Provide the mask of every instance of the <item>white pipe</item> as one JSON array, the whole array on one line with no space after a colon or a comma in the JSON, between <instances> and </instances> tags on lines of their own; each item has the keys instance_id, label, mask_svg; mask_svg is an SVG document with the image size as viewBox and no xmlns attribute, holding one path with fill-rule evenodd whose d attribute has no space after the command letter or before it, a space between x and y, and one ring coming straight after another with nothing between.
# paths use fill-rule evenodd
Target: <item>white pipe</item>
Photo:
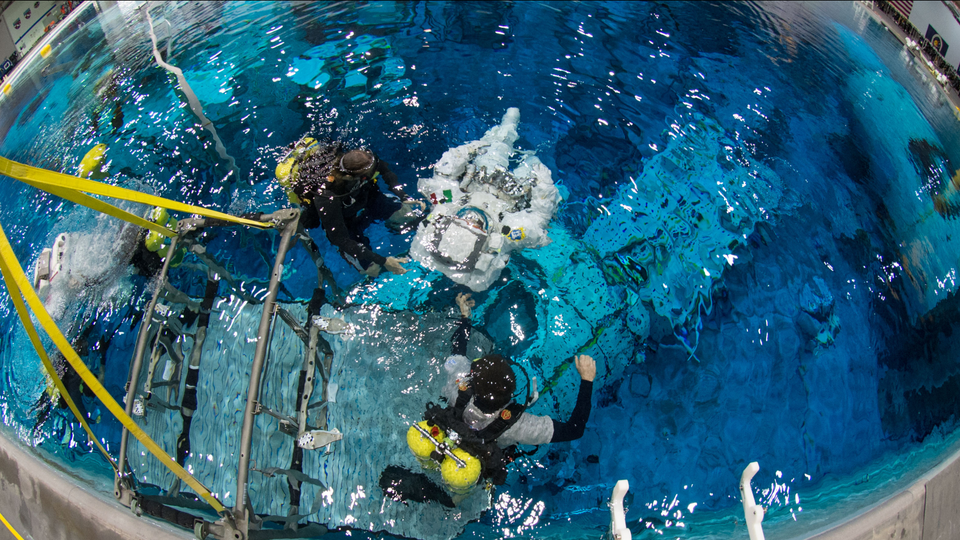
<instances>
[{"instance_id":1,"label":"white pipe","mask_svg":"<svg viewBox=\"0 0 960 540\"><path fill-rule=\"evenodd\" d=\"M759 466L757 462L751 462L744 470L741 476L740 489L747 527L750 540L764 540L764 536L761 525L764 514L764 509L760 506L756 504L750 483L755 474L759 471Z\"/></svg>"}]
</instances>

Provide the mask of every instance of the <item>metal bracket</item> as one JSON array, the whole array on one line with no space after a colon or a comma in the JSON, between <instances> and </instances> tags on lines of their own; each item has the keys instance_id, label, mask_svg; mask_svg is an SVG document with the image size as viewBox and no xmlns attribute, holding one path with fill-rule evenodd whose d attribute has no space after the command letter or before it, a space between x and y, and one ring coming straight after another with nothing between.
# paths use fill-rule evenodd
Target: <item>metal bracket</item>
<instances>
[{"instance_id":1,"label":"metal bracket","mask_svg":"<svg viewBox=\"0 0 960 540\"><path fill-rule=\"evenodd\" d=\"M130 488L130 483L128 478L124 477L119 477L115 479L115 488L114 495L119 503L127 507L132 508L136 500L136 494L134 490Z\"/></svg>"},{"instance_id":2,"label":"metal bracket","mask_svg":"<svg viewBox=\"0 0 960 540\"><path fill-rule=\"evenodd\" d=\"M208 535L213 536L222 540L247 540L247 534L237 527L232 517L228 516L222 518L215 523L204 522L204 526L201 530ZM198 532L195 526L195 534Z\"/></svg>"},{"instance_id":3,"label":"metal bracket","mask_svg":"<svg viewBox=\"0 0 960 540\"><path fill-rule=\"evenodd\" d=\"M205 218L185 218L177 222L177 233L182 236L190 232L197 230L202 229L205 223Z\"/></svg>"},{"instance_id":4,"label":"metal bracket","mask_svg":"<svg viewBox=\"0 0 960 540\"><path fill-rule=\"evenodd\" d=\"M298 437L297 444L301 449L311 450L324 447L334 442L342 439L342 433L335 428L329 431L317 430L304 432Z\"/></svg>"},{"instance_id":5,"label":"metal bracket","mask_svg":"<svg viewBox=\"0 0 960 540\"><path fill-rule=\"evenodd\" d=\"M281 230L285 228L289 223L299 219L300 212L298 209L290 208L284 208L276 211L270 214L265 214L260 217L260 220L265 223L272 223L276 229Z\"/></svg>"}]
</instances>

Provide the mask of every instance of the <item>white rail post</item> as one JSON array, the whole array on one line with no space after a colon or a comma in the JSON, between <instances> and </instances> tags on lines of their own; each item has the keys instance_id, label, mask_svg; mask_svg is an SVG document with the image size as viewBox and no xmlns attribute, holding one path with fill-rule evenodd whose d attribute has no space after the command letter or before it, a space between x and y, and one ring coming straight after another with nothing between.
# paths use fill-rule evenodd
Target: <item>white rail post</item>
<instances>
[{"instance_id":1,"label":"white rail post","mask_svg":"<svg viewBox=\"0 0 960 540\"><path fill-rule=\"evenodd\" d=\"M617 482L613 489L612 496L609 504L611 511L611 522L610 529L607 536L608 540L632 540L632 533L626 524L625 513L623 506L623 500L629 488L629 482L624 479Z\"/></svg>"},{"instance_id":2,"label":"white rail post","mask_svg":"<svg viewBox=\"0 0 960 540\"><path fill-rule=\"evenodd\" d=\"M764 515L764 509L760 506L756 504L750 483L753 477L759 470L759 464L756 462L751 462L744 470L741 476L740 489L747 527L750 540L764 540L764 536L761 525Z\"/></svg>"}]
</instances>

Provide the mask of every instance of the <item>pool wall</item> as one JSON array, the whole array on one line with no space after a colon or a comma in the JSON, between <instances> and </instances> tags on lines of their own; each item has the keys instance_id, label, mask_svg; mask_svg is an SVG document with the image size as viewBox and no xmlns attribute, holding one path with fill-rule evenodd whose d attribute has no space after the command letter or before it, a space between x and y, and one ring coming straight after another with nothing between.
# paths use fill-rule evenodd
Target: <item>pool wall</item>
<instances>
[{"instance_id":1,"label":"pool wall","mask_svg":"<svg viewBox=\"0 0 960 540\"><path fill-rule=\"evenodd\" d=\"M889 538L928 540L940 540L960 538L960 515L957 511L960 507L960 449L955 449L942 462L930 470L910 486L853 516L848 520L823 531L801 537L813 540L859 540Z\"/></svg>"},{"instance_id":2,"label":"pool wall","mask_svg":"<svg viewBox=\"0 0 960 540\"><path fill-rule=\"evenodd\" d=\"M25 449L18 441L0 433L0 513L24 539L51 540L179 540L195 537L188 531L135 515L131 510L120 505L109 492L93 489L90 484L56 461L41 459L34 450ZM4 527L0 527L0 538L10 538Z\"/></svg>"},{"instance_id":3,"label":"pool wall","mask_svg":"<svg viewBox=\"0 0 960 540\"><path fill-rule=\"evenodd\" d=\"M139 517L113 499L111 495L93 488L89 483L55 461L43 459L5 434L0 433L0 513L25 539L74 540L92 539L103 540L180 540L194 538L193 534L147 517ZM908 487L839 523L811 533L795 536L790 540L859 540L896 538L903 540L940 540L960 538L960 449L955 446L942 461ZM782 537L773 526L766 531L771 540Z\"/></svg>"},{"instance_id":4,"label":"pool wall","mask_svg":"<svg viewBox=\"0 0 960 540\"><path fill-rule=\"evenodd\" d=\"M960 62L960 46L950 50L945 38L955 43L960 41L960 21L956 17L957 10L947 2L894 2L881 0L877 2L861 1L874 17L904 44L909 44L908 39L916 45L908 47L913 55L923 59L931 73L938 81L945 94L955 107L960 107L960 76L957 72L957 67ZM940 29L935 31L929 23L936 21ZM938 48L933 45L933 38L945 41L942 45L937 40Z\"/></svg>"},{"instance_id":5,"label":"pool wall","mask_svg":"<svg viewBox=\"0 0 960 540\"><path fill-rule=\"evenodd\" d=\"M99 492L54 461L41 459L36 453L0 433L0 511L24 537L43 538L151 538L155 540L170 538L193 538L187 531L170 527L147 518L138 518L128 509L115 502L108 491ZM960 506L960 451L945 453L946 458L907 488L854 515L850 519L811 534L807 533L795 538L840 539L883 538L910 538L923 539L960 538L960 518L956 511ZM772 529L769 538L777 537Z\"/></svg>"}]
</instances>

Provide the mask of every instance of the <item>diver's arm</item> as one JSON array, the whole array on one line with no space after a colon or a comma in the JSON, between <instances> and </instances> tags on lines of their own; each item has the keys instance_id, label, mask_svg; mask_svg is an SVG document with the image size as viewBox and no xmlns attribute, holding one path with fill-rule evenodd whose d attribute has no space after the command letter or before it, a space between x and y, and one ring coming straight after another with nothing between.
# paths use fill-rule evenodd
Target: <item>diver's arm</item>
<instances>
[{"instance_id":1,"label":"diver's arm","mask_svg":"<svg viewBox=\"0 0 960 540\"><path fill-rule=\"evenodd\" d=\"M550 442L564 442L576 440L582 437L591 411L591 399L593 383L592 381L581 380L579 391L576 404L569 420L563 424L553 419L553 435Z\"/></svg>"},{"instance_id":2,"label":"diver's arm","mask_svg":"<svg viewBox=\"0 0 960 540\"><path fill-rule=\"evenodd\" d=\"M358 260L364 267L368 267L371 262L384 267L387 258L372 251L369 247L359 243L351 238L343 216L339 201L331 197L322 194L315 197L313 201L323 228L330 243L346 254Z\"/></svg>"},{"instance_id":3,"label":"diver's arm","mask_svg":"<svg viewBox=\"0 0 960 540\"><path fill-rule=\"evenodd\" d=\"M593 383L596 372L596 365L593 359L586 355L581 355L576 358L576 367L581 376L581 380L576 404L569 420L564 423L553 421L553 435L550 442L566 442L582 438L591 410L591 402Z\"/></svg>"},{"instance_id":4,"label":"diver's arm","mask_svg":"<svg viewBox=\"0 0 960 540\"><path fill-rule=\"evenodd\" d=\"M390 190L395 194L403 201L411 199L404 191L399 181L398 177L390 168L387 163L382 160L378 160L377 170L386 183Z\"/></svg>"},{"instance_id":5,"label":"diver's arm","mask_svg":"<svg viewBox=\"0 0 960 540\"><path fill-rule=\"evenodd\" d=\"M452 348L451 355L457 355L466 356L466 349L470 336L472 328L471 320L468 318L461 318L457 328L452 338Z\"/></svg>"},{"instance_id":6,"label":"diver's arm","mask_svg":"<svg viewBox=\"0 0 960 540\"><path fill-rule=\"evenodd\" d=\"M384 179L391 191L399 198L406 208L410 208L414 205L418 206L421 212L425 211L427 206L425 202L412 197L406 194L402 188L397 175L393 172L386 163L379 160L377 170Z\"/></svg>"},{"instance_id":7,"label":"diver's arm","mask_svg":"<svg viewBox=\"0 0 960 540\"><path fill-rule=\"evenodd\" d=\"M405 193L399 181L398 177L383 160L379 160L377 170L384 179L389 188L402 202L410 205L415 204L419 206L421 211L426 210L426 203L410 196Z\"/></svg>"},{"instance_id":8,"label":"diver's arm","mask_svg":"<svg viewBox=\"0 0 960 540\"><path fill-rule=\"evenodd\" d=\"M460 355L465 356L467 344L469 340L472 328L471 313L472 308L475 304L469 293L459 293L456 298L456 302L461 312L461 318L457 329L452 338L452 355Z\"/></svg>"}]
</instances>

